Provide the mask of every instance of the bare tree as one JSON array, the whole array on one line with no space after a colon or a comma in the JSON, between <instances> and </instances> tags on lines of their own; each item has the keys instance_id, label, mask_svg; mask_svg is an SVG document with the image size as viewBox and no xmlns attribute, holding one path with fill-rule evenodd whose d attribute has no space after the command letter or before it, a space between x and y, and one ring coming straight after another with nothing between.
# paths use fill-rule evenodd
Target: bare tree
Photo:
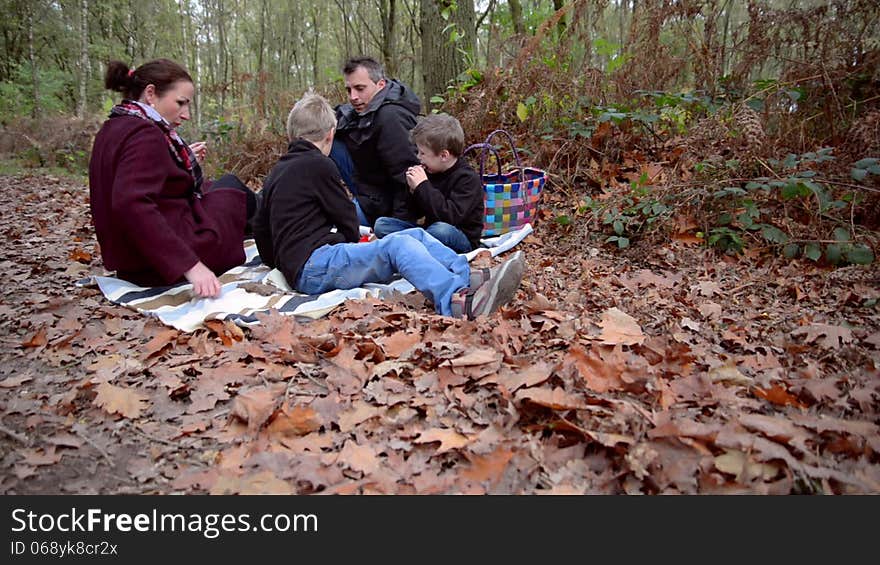
<instances>
[{"instance_id":1,"label":"bare tree","mask_svg":"<svg viewBox=\"0 0 880 565\"><path fill-rule=\"evenodd\" d=\"M89 75L89 65L88 48L89 44L88 37L88 0L81 0L80 35L80 72L79 95L77 107L77 117L82 118L85 116L87 92L87 86Z\"/></svg>"},{"instance_id":2,"label":"bare tree","mask_svg":"<svg viewBox=\"0 0 880 565\"><path fill-rule=\"evenodd\" d=\"M475 18L473 0L459 0L454 4L441 0L421 0L420 11L420 21L422 52L422 70L424 81L424 91L426 102L433 96L445 93L448 83L465 70L466 60L473 57L475 30L474 26Z\"/></svg>"}]
</instances>

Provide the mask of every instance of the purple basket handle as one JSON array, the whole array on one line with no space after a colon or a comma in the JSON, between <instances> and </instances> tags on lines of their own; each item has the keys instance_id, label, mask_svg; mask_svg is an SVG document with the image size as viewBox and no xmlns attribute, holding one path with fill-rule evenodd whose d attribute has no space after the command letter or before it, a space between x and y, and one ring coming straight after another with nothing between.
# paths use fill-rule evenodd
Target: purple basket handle
<instances>
[{"instance_id":1,"label":"purple basket handle","mask_svg":"<svg viewBox=\"0 0 880 565\"><path fill-rule=\"evenodd\" d=\"M518 169L522 169L521 161L516 148L514 140L511 134L505 130L498 129L491 132L483 143L475 144L468 147L463 154L467 154L468 151L475 148L482 148L480 160L480 177L484 175L486 157L488 152L491 151L495 157L498 164L498 176L502 175L500 158L498 152L491 143L492 138L499 134L503 134L507 139L511 147L514 160Z\"/></svg>"},{"instance_id":2,"label":"purple basket handle","mask_svg":"<svg viewBox=\"0 0 880 565\"><path fill-rule=\"evenodd\" d=\"M491 152L494 156L498 167L498 176L500 177L502 174L500 157L497 150L491 144L483 143L478 143L469 146L463 151L462 156L465 156L473 150L482 149L479 161L479 174L481 179L484 175L485 171L485 163L487 152Z\"/></svg>"}]
</instances>

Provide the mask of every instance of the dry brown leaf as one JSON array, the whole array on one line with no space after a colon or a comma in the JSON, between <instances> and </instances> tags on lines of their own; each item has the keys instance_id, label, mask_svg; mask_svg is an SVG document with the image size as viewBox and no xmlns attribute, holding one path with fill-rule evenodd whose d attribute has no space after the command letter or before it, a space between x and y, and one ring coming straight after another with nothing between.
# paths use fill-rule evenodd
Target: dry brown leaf
<instances>
[{"instance_id":1,"label":"dry brown leaf","mask_svg":"<svg viewBox=\"0 0 880 565\"><path fill-rule=\"evenodd\" d=\"M46 345L47 341L47 330L45 326L42 326L32 336L21 344L22 347L27 348L38 347Z\"/></svg>"},{"instance_id":2,"label":"dry brown leaf","mask_svg":"<svg viewBox=\"0 0 880 565\"><path fill-rule=\"evenodd\" d=\"M270 471L262 471L255 474L241 477L235 475L225 474L219 476L210 489L210 493L214 495L240 494L245 495L287 495L296 494L295 488L285 481L280 479Z\"/></svg>"},{"instance_id":3,"label":"dry brown leaf","mask_svg":"<svg viewBox=\"0 0 880 565\"><path fill-rule=\"evenodd\" d=\"M516 400L520 401L527 400L533 403L556 410L581 409L586 408L587 404L581 397L568 393L561 388L557 387L551 391L543 388L535 388L521 389L515 396Z\"/></svg>"},{"instance_id":4,"label":"dry brown leaf","mask_svg":"<svg viewBox=\"0 0 880 565\"><path fill-rule=\"evenodd\" d=\"M741 373L733 360L732 361L727 364L711 369L708 374L709 377L712 382L723 382L738 385L747 386L751 384L754 380Z\"/></svg>"},{"instance_id":5,"label":"dry brown leaf","mask_svg":"<svg viewBox=\"0 0 880 565\"><path fill-rule=\"evenodd\" d=\"M597 348L592 348L588 351L577 345L573 345L564 359L565 366L573 366L590 389L600 393L623 389L625 385L621 377L624 367L619 366L622 364L620 359L604 359Z\"/></svg>"},{"instance_id":6,"label":"dry brown leaf","mask_svg":"<svg viewBox=\"0 0 880 565\"><path fill-rule=\"evenodd\" d=\"M379 342L387 357L392 358L398 358L405 352L414 346L420 343L422 336L418 333L410 333L399 331L387 337L379 341Z\"/></svg>"},{"instance_id":7,"label":"dry brown leaf","mask_svg":"<svg viewBox=\"0 0 880 565\"><path fill-rule=\"evenodd\" d=\"M714 457L714 465L718 470L736 477L737 482L744 483L759 478L765 481L771 480L779 474L780 467L771 463L760 463L755 461L744 452L737 450L727 450L724 454Z\"/></svg>"},{"instance_id":8,"label":"dry brown leaf","mask_svg":"<svg viewBox=\"0 0 880 565\"><path fill-rule=\"evenodd\" d=\"M339 415L338 423L341 432L349 432L357 425L369 419L384 413L386 409L381 409L361 400L357 400L353 405L353 409L347 411Z\"/></svg>"},{"instance_id":9,"label":"dry brown leaf","mask_svg":"<svg viewBox=\"0 0 880 565\"><path fill-rule=\"evenodd\" d=\"M337 461L342 462L352 469L361 472L365 475L370 475L379 469L380 465L380 461L373 449L370 445L358 445L354 440L347 440L343 448L339 453Z\"/></svg>"},{"instance_id":10,"label":"dry brown leaf","mask_svg":"<svg viewBox=\"0 0 880 565\"><path fill-rule=\"evenodd\" d=\"M179 335L179 331L175 329L166 329L157 333L144 347L145 353L144 358L147 359L159 353Z\"/></svg>"},{"instance_id":11,"label":"dry brown leaf","mask_svg":"<svg viewBox=\"0 0 880 565\"><path fill-rule=\"evenodd\" d=\"M791 332L792 336L806 335L805 341L808 343L816 342L821 337L822 339L818 341L821 346L830 349L839 349L842 344L847 344L852 342L854 338L850 329L844 327L818 323L815 323L808 326L799 328Z\"/></svg>"},{"instance_id":12,"label":"dry brown leaf","mask_svg":"<svg viewBox=\"0 0 880 565\"><path fill-rule=\"evenodd\" d=\"M138 418L147 406L148 396L138 392L133 389L117 386L104 381L95 387L97 395L93 402L98 406L104 409L109 413L117 413L127 418L134 419Z\"/></svg>"},{"instance_id":13,"label":"dry brown leaf","mask_svg":"<svg viewBox=\"0 0 880 565\"><path fill-rule=\"evenodd\" d=\"M213 332L217 334L224 346L229 347L236 341L240 341L244 338L243 330L230 321L226 320L205 320L204 325Z\"/></svg>"},{"instance_id":14,"label":"dry brown leaf","mask_svg":"<svg viewBox=\"0 0 880 565\"><path fill-rule=\"evenodd\" d=\"M438 454L463 447L469 443L471 439L451 429L434 428L420 433L419 437L414 440L414 443L421 443L442 442L436 453Z\"/></svg>"},{"instance_id":15,"label":"dry brown leaf","mask_svg":"<svg viewBox=\"0 0 880 565\"><path fill-rule=\"evenodd\" d=\"M504 367L496 376L488 377L480 383L497 383L504 386L509 392L513 393L523 387L531 387L544 382L549 379L552 374L553 370L552 366L545 362L540 362L523 368L509 369Z\"/></svg>"},{"instance_id":16,"label":"dry brown leaf","mask_svg":"<svg viewBox=\"0 0 880 565\"><path fill-rule=\"evenodd\" d=\"M493 486L499 481L513 455L513 451L499 446L496 450L489 454L484 456L467 453L465 453L466 458L470 461L471 467L461 472L463 478L477 482L488 481Z\"/></svg>"},{"instance_id":17,"label":"dry brown leaf","mask_svg":"<svg viewBox=\"0 0 880 565\"><path fill-rule=\"evenodd\" d=\"M28 448L18 450L18 453L24 457L24 463L30 466L43 466L57 464L63 457L63 452L57 452L54 445L44 450Z\"/></svg>"},{"instance_id":18,"label":"dry brown leaf","mask_svg":"<svg viewBox=\"0 0 880 565\"><path fill-rule=\"evenodd\" d=\"M278 395L277 391L266 387L258 387L239 392L234 400L229 414L247 423L248 432L252 434L259 430L274 412Z\"/></svg>"},{"instance_id":19,"label":"dry brown leaf","mask_svg":"<svg viewBox=\"0 0 880 565\"><path fill-rule=\"evenodd\" d=\"M502 354L498 351L494 349L478 349L469 352L463 356L452 359L450 363L454 367L461 367L481 365L500 362L502 358Z\"/></svg>"},{"instance_id":20,"label":"dry brown leaf","mask_svg":"<svg viewBox=\"0 0 880 565\"><path fill-rule=\"evenodd\" d=\"M294 406L292 407L287 407L277 412L267 428L269 434L285 437L294 436L302 436L318 430L322 424L319 414L312 408L304 406Z\"/></svg>"},{"instance_id":21,"label":"dry brown leaf","mask_svg":"<svg viewBox=\"0 0 880 565\"><path fill-rule=\"evenodd\" d=\"M20 385L33 379L32 375L28 374L23 375L8 377L0 382L0 388L16 388L20 386Z\"/></svg>"},{"instance_id":22,"label":"dry brown leaf","mask_svg":"<svg viewBox=\"0 0 880 565\"><path fill-rule=\"evenodd\" d=\"M775 384L766 389L759 387L754 387L755 395L777 405L791 405L805 410L807 406L788 392L785 388L778 384Z\"/></svg>"},{"instance_id":23,"label":"dry brown leaf","mask_svg":"<svg viewBox=\"0 0 880 565\"><path fill-rule=\"evenodd\" d=\"M603 313L602 318L598 325L603 328L599 337L605 345L632 345L644 343L645 337L639 324L635 319L615 307L613 307Z\"/></svg>"}]
</instances>

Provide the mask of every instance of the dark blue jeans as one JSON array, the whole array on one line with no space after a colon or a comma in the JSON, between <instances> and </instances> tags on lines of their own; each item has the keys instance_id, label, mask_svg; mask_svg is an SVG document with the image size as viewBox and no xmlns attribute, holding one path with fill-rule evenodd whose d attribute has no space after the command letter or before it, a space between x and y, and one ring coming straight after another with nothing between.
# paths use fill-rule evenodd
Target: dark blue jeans
<instances>
[{"instance_id":1,"label":"dark blue jeans","mask_svg":"<svg viewBox=\"0 0 880 565\"><path fill-rule=\"evenodd\" d=\"M436 239L457 253L465 253L469 252L473 249L470 242L461 230L450 224L442 222L435 222L424 229ZM388 235L407 229L418 227L414 224L400 219L389 217L381 217L376 220L374 227L374 232L377 238L382 238Z\"/></svg>"}]
</instances>

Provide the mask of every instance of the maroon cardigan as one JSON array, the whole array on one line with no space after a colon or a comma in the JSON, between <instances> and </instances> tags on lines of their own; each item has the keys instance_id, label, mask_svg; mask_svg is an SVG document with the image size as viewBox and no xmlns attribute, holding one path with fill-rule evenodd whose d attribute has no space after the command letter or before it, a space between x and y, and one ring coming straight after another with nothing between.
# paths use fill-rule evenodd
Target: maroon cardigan
<instances>
[{"instance_id":1,"label":"maroon cardigan","mask_svg":"<svg viewBox=\"0 0 880 565\"><path fill-rule=\"evenodd\" d=\"M117 276L137 284L148 286L172 284L183 279L183 274L200 260L215 273L219 274L244 262L243 239L246 220L246 196L244 192L229 188L210 188L210 182L203 183L203 197L195 198L193 177L174 161L163 133L157 125L133 116L119 116L108 119L96 136L89 167L90 201L92 218L105 267L117 271Z\"/></svg>"}]
</instances>

